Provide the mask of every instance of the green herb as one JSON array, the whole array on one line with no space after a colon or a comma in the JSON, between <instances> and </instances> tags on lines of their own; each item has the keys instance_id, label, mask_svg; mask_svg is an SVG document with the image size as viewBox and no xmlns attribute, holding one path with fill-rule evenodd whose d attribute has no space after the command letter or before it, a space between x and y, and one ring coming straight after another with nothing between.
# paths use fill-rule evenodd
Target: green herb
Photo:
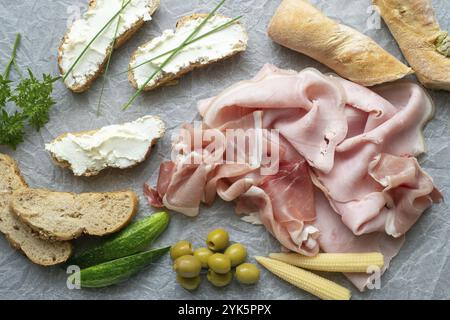
<instances>
[{"instance_id":1,"label":"green herb","mask_svg":"<svg viewBox=\"0 0 450 320\"><path fill-rule=\"evenodd\" d=\"M159 66L144 83L135 93L129 100L127 103L122 106L122 110L126 110L142 92L147 85L156 75L160 73L167 64L182 50L191 39L197 35L197 34L210 19L218 10L222 6L226 0L222 0L208 15L193 31L181 44L180 46L175 49L163 63L159 65Z\"/></svg>"},{"instance_id":2,"label":"green herb","mask_svg":"<svg viewBox=\"0 0 450 320\"><path fill-rule=\"evenodd\" d=\"M16 111L13 115L9 115L5 110L1 110L0 119L0 145L5 145L10 147L16 149L18 145L24 141L24 115Z\"/></svg>"},{"instance_id":3,"label":"green herb","mask_svg":"<svg viewBox=\"0 0 450 320\"><path fill-rule=\"evenodd\" d=\"M184 47L186 47L200 40L209 36L210 35L225 29L235 23L243 17L239 16L219 26L200 36L186 43ZM119 75L124 74L132 70L136 69L145 64L150 63L175 51L178 48L173 49L165 52L159 55L141 63L125 71L121 72L116 75Z\"/></svg>"},{"instance_id":4,"label":"green herb","mask_svg":"<svg viewBox=\"0 0 450 320\"><path fill-rule=\"evenodd\" d=\"M41 81L34 76L31 70L28 69L28 77L26 78L19 72L21 79L17 86L13 91L11 88L12 81L8 80L12 65L18 70L15 59L18 44L20 40L20 34L17 34L11 58L8 63L3 75L0 75L0 145L5 145L15 149L20 143L24 141L25 125L27 124L38 130L49 121L49 110L55 103L51 96L53 89L53 83L61 77L54 78L49 75L44 74ZM7 102L14 102L18 109L11 114L4 109Z\"/></svg>"},{"instance_id":5,"label":"green herb","mask_svg":"<svg viewBox=\"0 0 450 320\"><path fill-rule=\"evenodd\" d=\"M4 79L8 79L11 69L11 68L13 65L18 74L22 77L22 75L17 65L15 57L16 57L17 49L21 39L21 37L20 33L16 35L16 37L12 52L11 57L8 63L4 73L3 75Z\"/></svg>"},{"instance_id":6,"label":"green herb","mask_svg":"<svg viewBox=\"0 0 450 320\"><path fill-rule=\"evenodd\" d=\"M130 4L131 0L128 0L121 8L121 9L116 12L112 17L100 30L90 41L82 51L66 73L63 78L64 82L68 76L72 71L81 59L92 44L98 37L115 19L126 7Z\"/></svg>"},{"instance_id":7,"label":"green herb","mask_svg":"<svg viewBox=\"0 0 450 320\"><path fill-rule=\"evenodd\" d=\"M109 52L107 61L104 74L103 77L102 85L99 98L97 109L97 117L100 113L100 111L102 98L104 91L106 79L106 76L108 72L111 59L114 48L117 40L117 36L120 24L120 22L121 18L119 14L117 24L115 30L113 44L112 42L111 48ZM121 7L122 11L124 7L124 0L122 0Z\"/></svg>"},{"instance_id":8,"label":"green herb","mask_svg":"<svg viewBox=\"0 0 450 320\"><path fill-rule=\"evenodd\" d=\"M11 95L11 89L10 87L11 81L10 81L2 75L0 75L0 109L5 106L6 102L7 102Z\"/></svg>"},{"instance_id":9,"label":"green herb","mask_svg":"<svg viewBox=\"0 0 450 320\"><path fill-rule=\"evenodd\" d=\"M28 69L29 78L23 79L14 90L14 94L9 100L12 101L21 109L24 116L28 119L28 123L35 129L38 130L46 124L49 120L49 109L56 103L51 96L53 88L53 83L61 77L54 78L49 75L44 74L42 77L42 81L40 81L35 77L30 69Z\"/></svg>"}]
</instances>

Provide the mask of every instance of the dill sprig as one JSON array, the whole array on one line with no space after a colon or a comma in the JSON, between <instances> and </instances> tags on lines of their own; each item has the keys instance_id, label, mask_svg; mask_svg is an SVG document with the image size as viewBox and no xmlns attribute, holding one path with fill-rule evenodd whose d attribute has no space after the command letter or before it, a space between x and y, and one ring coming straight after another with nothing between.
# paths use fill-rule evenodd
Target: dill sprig
<instances>
[{"instance_id":1,"label":"dill sprig","mask_svg":"<svg viewBox=\"0 0 450 320\"><path fill-rule=\"evenodd\" d=\"M192 40L209 20L213 17L218 10L224 3L227 0L222 0L208 15L193 31L181 44L181 45L174 50L159 66L144 83L143 85L138 88L138 89L129 100L129 101L122 106L122 110L125 110L129 108L135 100L142 92L150 81L158 74L162 71L165 66L185 47L188 42Z\"/></svg>"}]
</instances>

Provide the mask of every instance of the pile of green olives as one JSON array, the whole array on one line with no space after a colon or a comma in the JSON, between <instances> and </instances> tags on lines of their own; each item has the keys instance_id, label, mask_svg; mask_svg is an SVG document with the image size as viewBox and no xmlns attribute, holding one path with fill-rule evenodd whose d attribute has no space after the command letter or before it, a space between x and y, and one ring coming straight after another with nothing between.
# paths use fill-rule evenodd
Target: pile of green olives
<instances>
[{"instance_id":1,"label":"pile of green olives","mask_svg":"<svg viewBox=\"0 0 450 320\"><path fill-rule=\"evenodd\" d=\"M188 290L194 290L198 288L201 282L200 274L202 269L208 269L207 274L208 281L213 285L219 287L227 286L233 280L233 275L232 268L235 268L234 276L241 284L254 284L258 282L260 275L259 270L255 264L245 263L247 256L247 248L241 244L237 243L229 245L229 233L225 230L220 228L212 231L207 235L206 244L207 247L202 247L195 250L190 242L185 240L180 241L171 247L170 251L170 255L173 261L173 268L177 275L177 282L184 288Z\"/></svg>"}]
</instances>

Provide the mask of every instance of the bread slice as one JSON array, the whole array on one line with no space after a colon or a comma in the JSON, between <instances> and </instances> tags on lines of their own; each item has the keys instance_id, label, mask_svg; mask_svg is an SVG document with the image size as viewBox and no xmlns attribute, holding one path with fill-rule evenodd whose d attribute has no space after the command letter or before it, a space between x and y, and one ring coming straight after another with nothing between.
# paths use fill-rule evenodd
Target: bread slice
<instances>
[{"instance_id":1,"label":"bread slice","mask_svg":"<svg viewBox=\"0 0 450 320\"><path fill-rule=\"evenodd\" d=\"M131 3L123 9L122 16L126 13L128 9L136 10L137 7L144 3L143 11L138 15L134 12L132 18L135 20L129 25L125 26L118 31L117 38L113 47L114 40L109 41L109 45L102 56L102 60L95 64L95 68L89 68L89 73L82 73L82 77L74 79L70 76L66 79L65 83L68 88L75 92L83 92L89 89L92 84L104 71L111 50L118 48L134 35L160 6L160 0L131 0ZM86 19L100 12L95 10L98 8L99 4L107 6L111 5L110 1L115 1L119 9L122 4L127 2L120 0L89 0L89 7L84 17L76 21L66 33L62 40L58 49L58 65L61 76L64 76L78 55L76 55L71 59L67 59L65 55L67 51L73 48L79 37L84 37L83 26L81 20ZM111 12L110 8L106 7L101 13L107 12L108 16L100 23L91 37L85 39L86 44L83 49L93 37L118 10L114 10ZM113 30L112 39L117 25L117 18L110 25L107 30ZM92 60L90 49L84 55L82 59L84 61ZM76 72L77 68L82 63L81 60L71 73ZM100 35L91 47L98 43L102 35ZM93 49L95 56L98 55L98 51ZM121 23L125 20L122 18ZM77 28L81 28L80 32Z\"/></svg>"},{"instance_id":2,"label":"bread slice","mask_svg":"<svg viewBox=\"0 0 450 320\"><path fill-rule=\"evenodd\" d=\"M224 60L246 50L247 47L248 37L246 30L238 21L224 29L216 32L201 39L187 47L177 54L168 65L145 86L144 90L147 91L154 89L160 86L176 84L176 80L185 74L197 68L205 67L216 62ZM175 31L169 30L164 31L163 34L140 46L132 55L129 66L128 78L133 87L136 89L144 85L145 81L152 75L168 56L167 55L152 62L136 67L141 63L178 47L202 21L206 18L207 14L194 14L192 15L183 17L177 22ZM203 27L196 37L200 36L232 20L222 15L215 15Z\"/></svg>"},{"instance_id":3,"label":"bread slice","mask_svg":"<svg viewBox=\"0 0 450 320\"><path fill-rule=\"evenodd\" d=\"M72 133L66 133L60 136L45 146L46 150L49 151L54 161L58 166L69 169L77 176L94 176L98 174L103 170L107 168L114 168L125 169L133 167L146 160L150 153L153 145L164 135L165 129L165 124L159 117L148 115L126 124L108 126L95 130ZM93 144L99 147L92 148L85 146ZM107 141L114 141L114 149ZM128 147L133 144L132 148Z\"/></svg>"},{"instance_id":4,"label":"bread slice","mask_svg":"<svg viewBox=\"0 0 450 320\"><path fill-rule=\"evenodd\" d=\"M343 77L365 86L371 86L400 79L407 75L412 73L412 69L405 65L378 45L374 40L354 29L328 18L307 0L283 0L272 19L268 31L270 37L277 43L308 56L324 64Z\"/></svg>"},{"instance_id":5,"label":"bread slice","mask_svg":"<svg viewBox=\"0 0 450 320\"><path fill-rule=\"evenodd\" d=\"M10 192L18 189L27 187L27 185L20 173L20 171L15 161L9 156L5 154L0 153L0 191L8 191Z\"/></svg>"},{"instance_id":6,"label":"bread slice","mask_svg":"<svg viewBox=\"0 0 450 320\"><path fill-rule=\"evenodd\" d=\"M405 57L414 70L420 82L426 87L431 89L444 90L450 91L450 39L447 33L441 29L432 8L432 4L430 0L372 0L374 4L378 7L383 18L397 42ZM440 47L439 42L440 38L447 45Z\"/></svg>"},{"instance_id":7,"label":"bread slice","mask_svg":"<svg viewBox=\"0 0 450 320\"><path fill-rule=\"evenodd\" d=\"M16 190L22 190L27 188L27 184L21 175L18 167L15 161L7 155L0 153L0 232L4 233L6 238L12 247L22 252L33 262L40 265L47 266L58 264L66 261L70 256L73 248L69 242L53 242L40 239L34 231L15 216L11 208L12 192Z\"/></svg>"},{"instance_id":8,"label":"bread slice","mask_svg":"<svg viewBox=\"0 0 450 320\"><path fill-rule=\"evenodd\" d=\"M64 241L74 239L84 234L102 236L118 231L129 223L137 211L138 203L137 195L133 192L127 191L100 193L86 193L78 194L52 191L40 189L22 189L13 193L12 209L20 219L38 233L41 238Z\"/></svg>"},{"instance_id":9,"label":"bread slice","mask_svg":"<svg viewBox=\"0 0 450 320\"><path fill-rule=\"evenodd\" d=\"M10 205L12 194L11 192L0 192L0 232L4 233L7 239L14 248L22 252L34 263L45 266L49 266L65 262L70 256L72 252L72 247L69 242L61 241L54 242L46 240L40 239L32 229L21 221L17 217L13 212Z\"/></svg>"}]
</instances>

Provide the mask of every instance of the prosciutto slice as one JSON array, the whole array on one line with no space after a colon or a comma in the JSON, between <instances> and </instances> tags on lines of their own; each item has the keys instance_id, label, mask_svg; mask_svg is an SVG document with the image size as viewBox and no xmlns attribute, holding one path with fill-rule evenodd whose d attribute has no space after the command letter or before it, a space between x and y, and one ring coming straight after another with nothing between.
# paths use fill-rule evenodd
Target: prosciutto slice
<instances>
[{"instance_id":1,"label":"prosciutto slice","mask_svg":"<svg viewBox=\"0 0 450 320\"><path fill-rule=\"evenodd\" d=\"M311 68L298 72L280 69L267 64L253 79L237 83L216 96L199 102L198 109L203 120L198 129L186 124L173 145L172 161L161 164L159 179L155 189L145 185L145 193L153 206L163 206L190 216L198 215L200 203L211 204L217 196L226 201L235 201L237 214L248 215L247 221L264 224L267 230L287 249L307 255L316 255L320 249L327 252L345 252L378 251L383 253L387 262L396 255L403 242L403 236L432 203L440 201L442 196L434 185L432 178L423 171L415 157L426 151L421 129L434 112L431 100L417 84L402 82L369 89L332 75L326 76ZM368 281L367 275L348 275L358 288L363 289ZM240 132L237 136L228 136L229 131ZM243 139L246 131L252 132Z\"/></svg>"}]
</instances>

